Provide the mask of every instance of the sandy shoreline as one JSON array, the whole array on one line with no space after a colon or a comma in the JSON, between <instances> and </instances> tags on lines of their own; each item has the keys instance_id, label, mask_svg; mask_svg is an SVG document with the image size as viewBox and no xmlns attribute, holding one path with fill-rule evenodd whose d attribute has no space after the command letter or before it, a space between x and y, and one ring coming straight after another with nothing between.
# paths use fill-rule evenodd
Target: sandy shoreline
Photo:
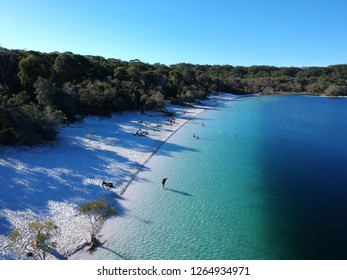
<instances>
[{"instance_id":1,"label":"sandy shoreline","mask_svg":"<svg viewBox=\"0 0 347 280\"><path fill-rule=\"evenodd\" d=\"M129 209L133 203L132 199L139 194L137 193L137 189L132 189L133 185L137 184L137 180L140 172L142 172L146 165L152 158L156 156L157 151L183 126L188 122L204 111L209 107L202 106L198 108L183 108L185 112L183 116L181 113L174 116L175 122L170 128L169 132L164 134L162 139L160 143L155 147L147 157L142 159L141 167L140 167L134 172L132 176L124 185L120 187L120 191L117 192L121 196L121 200L119 204L119 208L124 208ZM99 233L100 241L103 242L109 239L109 236L113 234L113 229L118 227L122 222L122 220L127 218L117 216L119 217L108 219ZM97 259L94 255L87 253L85 249L81 250L78 250L69 256L69 259L79 260L80 259Z\"/></svg>"},{"instance_id":2,"label":"sandy shoreline","mask_svg":"<svg viewBox=\"0 0 347 280\"><path fill-rule=\"evenodd\" d=\"M219 106L223 101L233 99L232 95L221 94L192 107L168 106L168 111L175 112L175 116L167 116L161 113L151 112L144 114L137 112L128 112L117 114L110 118L89 117L78 123L62 128L59 139L56 143L34 147L0 147L0 182L3 187L3 191L0 197L0 259L26 259L26 256L19 256L10 251L8 247L8 233L15 228L24 228L29 221L37 220L42 221L51 219L60 227L61 235L56 239L58 256L50 256L51 259L62 258L68 259L75 253L77 248L89 240L89 223L86 218L78 214L78 206L85 202L105 197L115 202L115 207L121 207L122 197L124 193L148 161L173 134L186 123L208 108ZM110 191L100 187L103 180L113 182L116 187ZM135 132L147 130L148 134L144 136L138 136Z\"/></svg>"},{"instance_id":3,"label":"sandy shoreline","mask_svg":"<svg viewBox=\"0 0 347 280\"><path fill-rule=\"evenodd\" d=\"M194 105L195 109L189 109L191 110L195 110L194 112L190 111L186 116L185 120L179 123L176 128L172 131L143 164L142 168L138 170L131 180L128 182L125 190L122 194L122 206L126 212L131 212L134 203L138 202L138 199L143 200L144 189L142 189L141 179L143 181L143 175L152 171L143 169L152 158L155 157L157 152L161 147L165 143L183 126L188 122L196 117L201 113L206 110L222 106L224 102L234 100L237 96L229 94L222 94L219 96L211 96L209 101L205 101L198 105ZM99 249L101 253L92 254L92 255L83 251L79 251L69 257L76 260L83 259L95 260L93 259L103 259L103 250L110 251L107 247L112 246L109 242L111 236L117 235L117 229L127 226L127 215L119 217L113 218L107 220L104 226L100 232L101 241L107 243ZM126 257L114 252L121 259L126 259ZM118 238L116 242L119 242Z\"/></svg>"},{"instance_id":4,"label":"sandy shoreline","mask_svg":"<svg viewBox=\"0 0 347 280\"><path fill-rule=\"evenodd\" d=\"M107 197L119 203L115 197L121 196L146 163L155 153L180 127L210 106L216 105L216 100L211 99L203 104L189 108L176 106L168 106L167 110L177 113L173 116L166 116L160 113L150 112L143 114L136 112L127 112L115 115L111 118L89 117L78 123L62 128L59 139L56 143L34 147L0 147L0 182L3 187L3 193L0 199L0 259L26 259L26 257L13 254L8 248L9 241L7 237L11 229L26 227L27 222L35 220L43 221L51 219L58 225L62 232L57 241L58 245L57 252L66 259L76 251L76 244L80 245L88 241L88 221L77 212L78 206L85 202ZM113 182L117 188L111 191L102 188L100 183L104 180ZM136 131L147 129L149 135L143 136L136 135ZM170 124L172 117L174 121Z\"/></svg>"},{"instance_id":5,"label":"sandy shoreline","mask_svg":"<svg viewBox=\"0 0 347 280\"><path fill-rule=\"evenodd\" d=\"M132 177L125 185L123 189L120 194L123 194L131 184L132 183L134 179L146 164L156 153L164 143L168 141L180 128L190 120L192 119L201 113L206 109L195 109L195 111L190 110L188 113L185 113L185 117L183 121L180 123L169 133L167 135L162 141L149 156L143 163L141 167L134 173ZM177 119L176 117L175 120Z\"/></svg>"}]
</instances>

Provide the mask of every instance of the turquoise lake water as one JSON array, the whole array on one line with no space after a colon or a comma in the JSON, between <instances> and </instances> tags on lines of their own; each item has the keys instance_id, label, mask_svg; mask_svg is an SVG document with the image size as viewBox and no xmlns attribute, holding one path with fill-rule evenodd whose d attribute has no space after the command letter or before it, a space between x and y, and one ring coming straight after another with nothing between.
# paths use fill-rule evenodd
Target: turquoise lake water
<instances>
[{"instance_id":1,"label":"turquoise lake water","mask_svg":"<svg viewBox=\"0 0 347 280\"><path fill-rule=\"evenodd\" d=\"M126 192L131 199L125 198L119 212L120 225L115 230L111 238L94 254L92 258L113 259L271 259L347 259L347 99L289 95L291 96L243 97L226 103L214 110L207 110L185 125L164 144L139 175L136 181ZM164 176L168 177L165 191L161 186L161 180ZM194 133L199 139L193 138Z\"/></svg>"}]
</instances>

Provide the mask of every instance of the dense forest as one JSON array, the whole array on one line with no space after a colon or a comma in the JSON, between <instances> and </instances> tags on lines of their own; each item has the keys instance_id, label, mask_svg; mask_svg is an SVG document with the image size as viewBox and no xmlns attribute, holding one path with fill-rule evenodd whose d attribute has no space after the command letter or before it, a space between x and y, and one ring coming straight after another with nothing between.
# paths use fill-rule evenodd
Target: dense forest
<instances>
[{"instance_id":1,"label":"dense forest","mask_svg":"<svg viewBox=\"0 0 347 280\"><path fill-rule=\"evenodd\" d=\"M333 96L347 95L347 65L334 65L326 67L290 67L256 66L247 67L224 65L196 65L183 63L174 65L150 64L137 60L125 61L118 59L108 59L98 56L85 56L68 52L60 53L56 52L48 53L20 50L11 50L0 48L0 145L32 145L55 138L61 124L76 121L76 116L95 115L103 115L108 116L115 112L127 110L162 110L166 100L176 104L182 104L204 98L211 93L225 92L234 94L257 93L265 94L305 92Z\"/></svg>"}]
</instances>

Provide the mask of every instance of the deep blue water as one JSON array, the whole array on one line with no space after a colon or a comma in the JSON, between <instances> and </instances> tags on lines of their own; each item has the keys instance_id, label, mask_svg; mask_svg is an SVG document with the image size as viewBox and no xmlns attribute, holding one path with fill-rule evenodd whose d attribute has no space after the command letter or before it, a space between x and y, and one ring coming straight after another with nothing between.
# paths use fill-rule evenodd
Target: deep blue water
<instances>
[{"instance_id":1,"label":"deep blue water","mask_svg":"<svg viewBox=\"0 0 347 280\"><path fill-rule=\"evenodd\" d=\"M289 95L291 96L245 97L224 103L222 107L206 111L180 129L158 152L148 163L146 169L140 173L136 183L130 187L131 207L122 213L123 225L114 230L114 239L104 244L112 250L99 250L94 257L108 259L123 257L129 259L322 259L347 259L347 99ZM168 177L166 190L161 189L161 179L164 175ZM193 134L198 135L199 139L194 138Z\"/></svg>"},{"instance_id":2,"label":"deep blue water","mask_svg":"<svg viewBox=\"0 0 347 280\"><path fill-rule=\"evenodd\" d=\"M275 235L279 236L288 251L288 255L282 258L307 259L347 259L347 135L347 100L339 98L330 98L302 96L265 97L260 106L262 110L259 125L262 129L262 152L259 158L259 165L267 176L264 188L264 194L271 204L273 218L271 222Z\"/></svg>"}]
</instances>

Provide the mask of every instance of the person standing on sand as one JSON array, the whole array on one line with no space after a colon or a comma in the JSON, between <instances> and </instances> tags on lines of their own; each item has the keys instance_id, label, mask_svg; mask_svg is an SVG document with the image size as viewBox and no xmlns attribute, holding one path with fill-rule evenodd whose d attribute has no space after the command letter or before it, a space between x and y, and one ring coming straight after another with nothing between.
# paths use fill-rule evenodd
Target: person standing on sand
<instances>
[{"instance_id":1,"label":"person standing on sand","mask_svg":"<svg viewBox=\"0 0 347 280\"><path fill-rule=\"evenodd\" d=\"M167 179L167 177L164 177L162 180L162 187L165 188L165 184Z\"/></svg>"}]
</instances>

